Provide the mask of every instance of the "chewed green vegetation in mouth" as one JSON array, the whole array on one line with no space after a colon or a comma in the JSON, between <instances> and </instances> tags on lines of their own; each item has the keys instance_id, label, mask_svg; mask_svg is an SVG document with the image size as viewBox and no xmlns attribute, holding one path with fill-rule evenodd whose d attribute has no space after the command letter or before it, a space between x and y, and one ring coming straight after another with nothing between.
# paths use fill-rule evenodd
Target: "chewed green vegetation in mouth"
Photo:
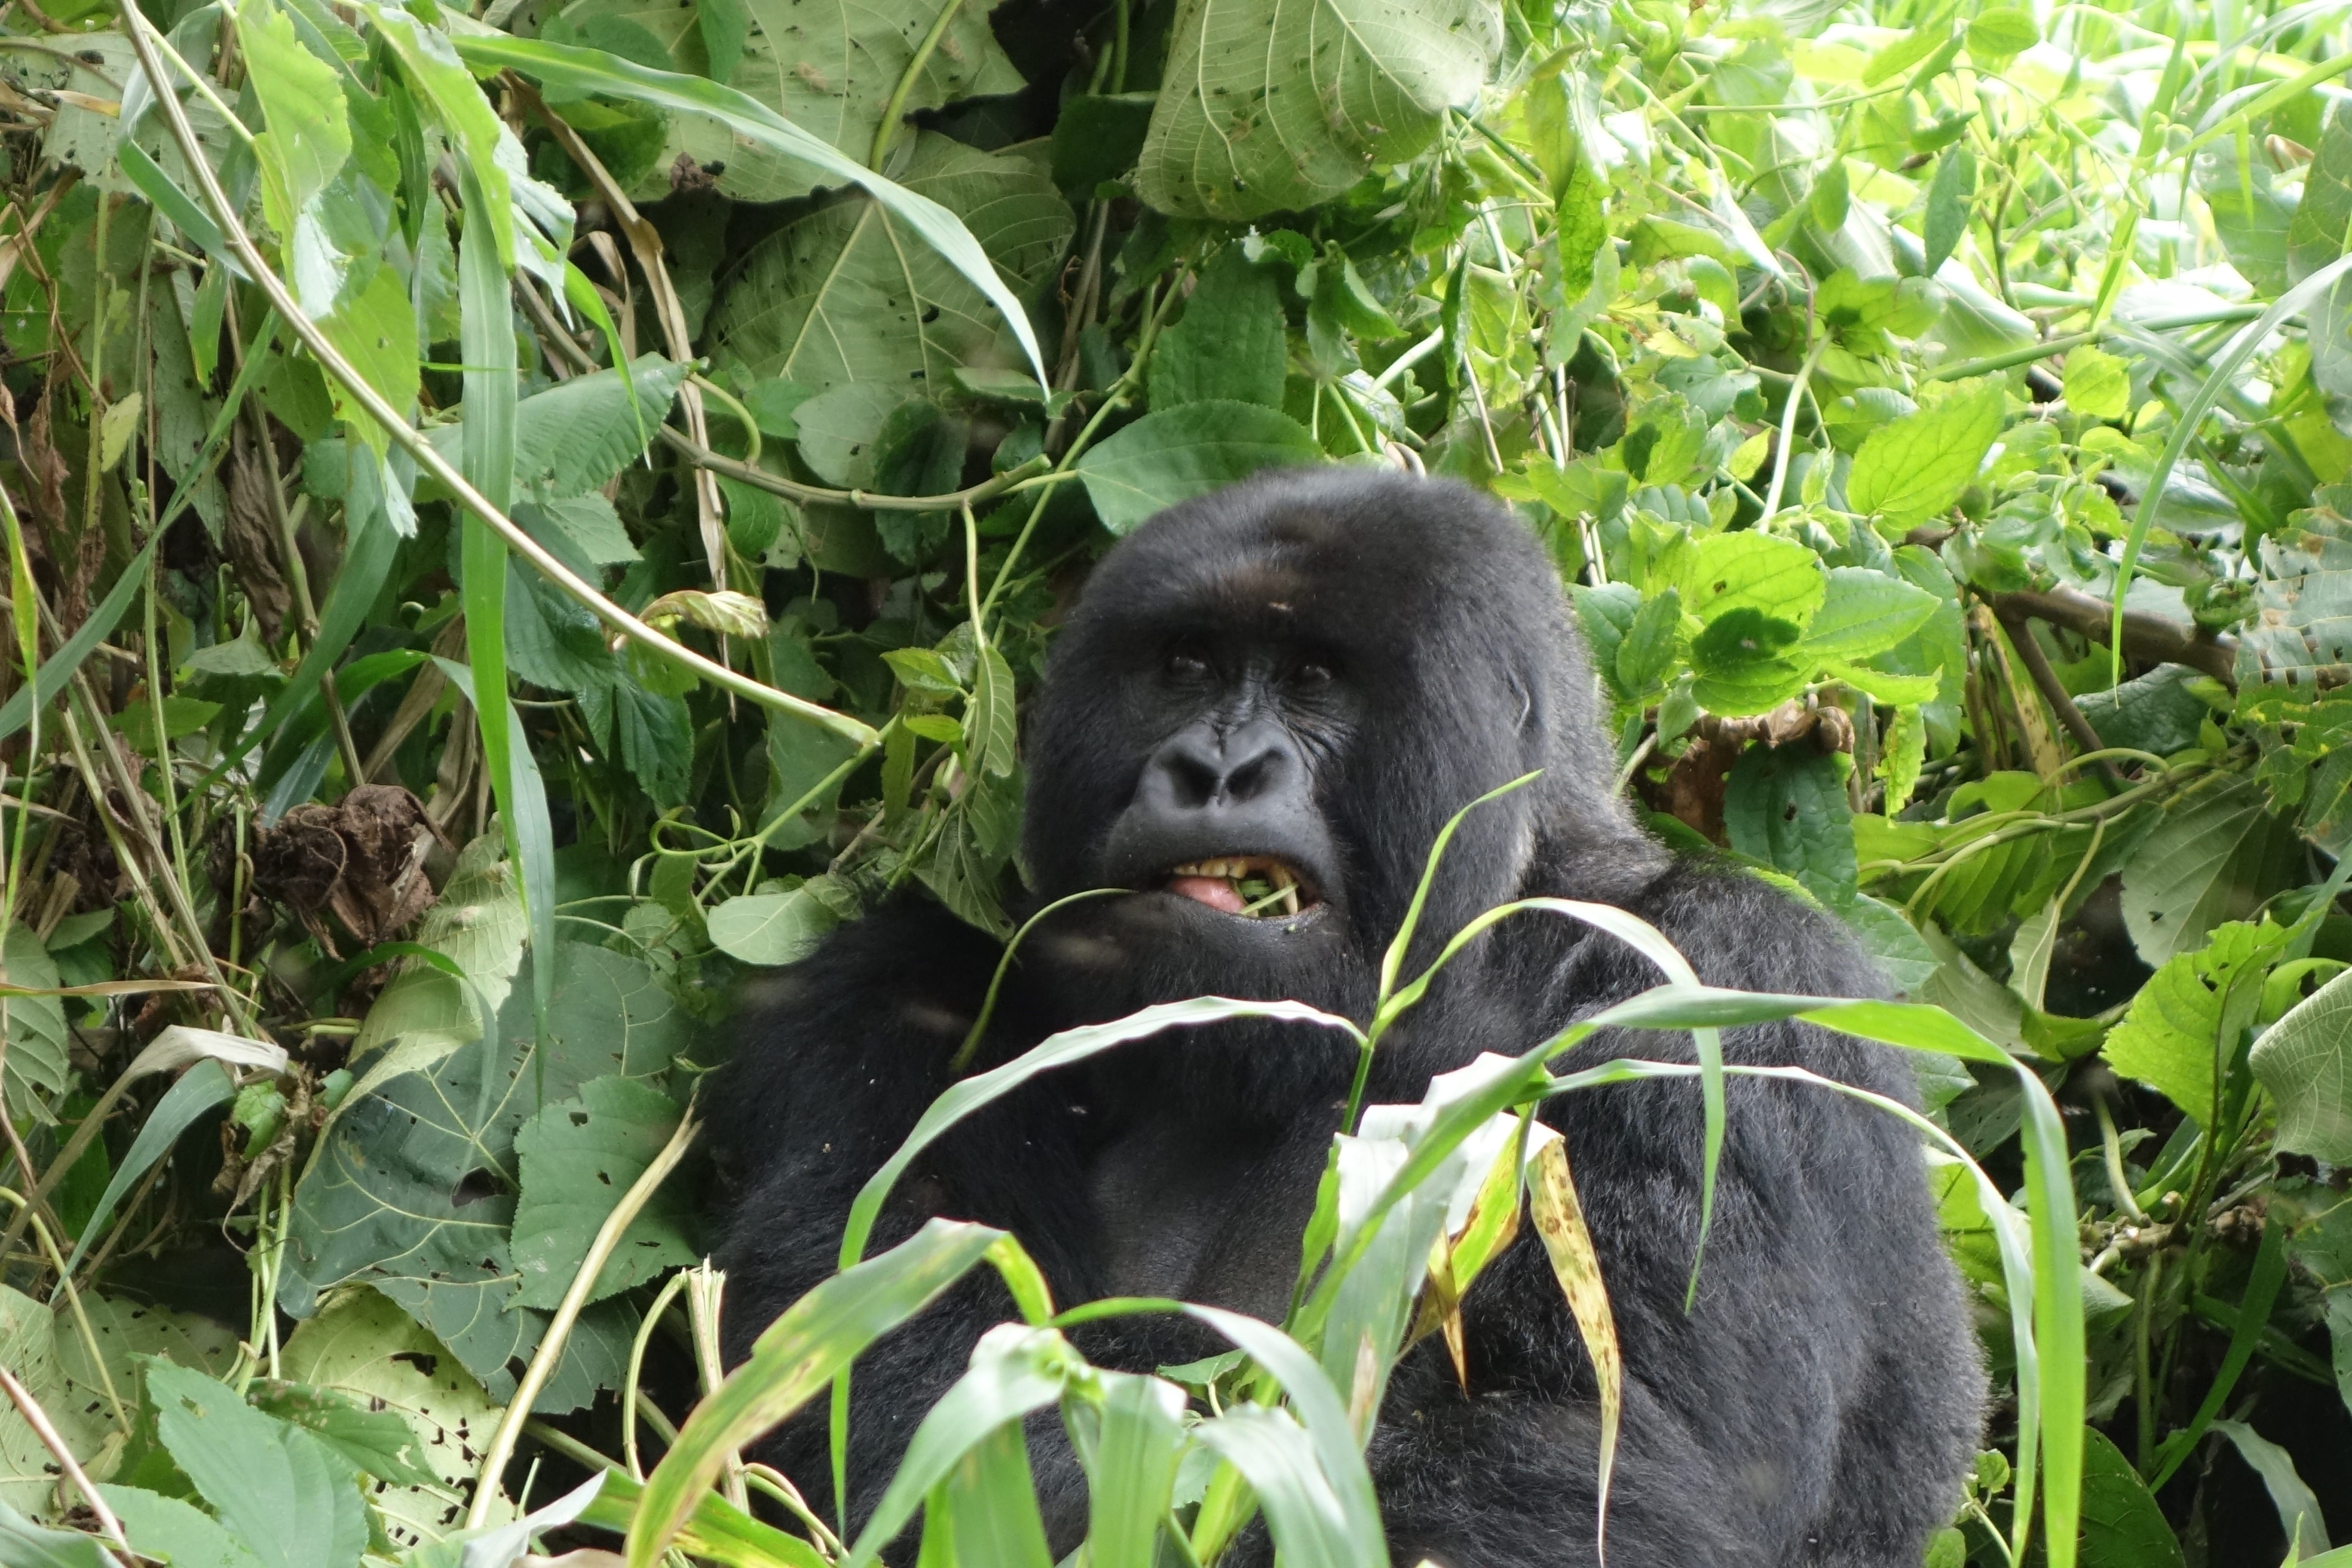
<instances>
[{"instance_id":1,"label":"chewed green vegetation in mouth","mask_svg":"<svg viewBox=\"0 0 2352 1568\"><path fill-rule=\"evenodd\" d=\"M1172 868L1165 889L1227 913L1252 918L1285 918L1297 915L1317 902L1293 868L1276 858L1261 856L1228 856L1194 861Z\"/></svg>"}]
</instances>

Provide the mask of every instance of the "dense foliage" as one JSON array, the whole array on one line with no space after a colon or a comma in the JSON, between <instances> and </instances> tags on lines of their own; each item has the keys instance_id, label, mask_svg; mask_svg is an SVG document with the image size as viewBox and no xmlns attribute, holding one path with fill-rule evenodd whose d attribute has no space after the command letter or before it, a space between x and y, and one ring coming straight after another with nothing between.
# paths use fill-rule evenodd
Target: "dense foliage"
<instances>
[{"instance_id":1,"label":"dense foliage","mask_svg":"<svg viewBox=\"0 0 2352 1568\"><path fill-rule=\"evenodd\" d=\"M1563 1152L1512 1113L1559 1091L1535 1040L1343 1139L1284 1333L1226 1321L1235 1354L1149 1379L1087 1368L1017 1247L975 1226L940 1226L812 1296L720 1389L721 1279L700 1267L691 1100L733 983L908 882L1001 934L1020 916L1018 701L1089 558L1159 507L1271 463L1389 462L1488 487L1549 544L1594 651L1629 789L1672 843L1717 846L1846 920L1920 1007L1814 1015L1917 1049L1949 1239L1976 1293L2000 1405L1937 1565L2073 1559L2107 1565L2271 1563L2352 1536L2352 923L2338 907L2352 805L2352 135L2347 6L1492 0L497 0L478 16L417 1L14 2L0 43L8 205L0 209L0 497L13 643L0 685L5 1247L0 1249L0 1563L507 1564L526 1548L519 1508L605 1476L531 1529L739 1565L872 1560L733 1449L824 1389L858 1347L985 1259L1031 1320L993 1333L885 1509L925 1507L922 1562L1046 1562L1013 1416L1059 1400L1090 1461L1097 1566L1213 1554L1259 1507L1292 1562L1374 1561L1379 1530L1356 1445L1389 1362L1451 1312L1528 1205L1601 1367L1616 1352ZM1685 973L1633 1021L1700 1029L1803 1004L1693 999ZM1170 1019L1040 1048L1062 1060ZM1373 1038L1417 993L1392 975Z\"/></svg>"}]
</instances>

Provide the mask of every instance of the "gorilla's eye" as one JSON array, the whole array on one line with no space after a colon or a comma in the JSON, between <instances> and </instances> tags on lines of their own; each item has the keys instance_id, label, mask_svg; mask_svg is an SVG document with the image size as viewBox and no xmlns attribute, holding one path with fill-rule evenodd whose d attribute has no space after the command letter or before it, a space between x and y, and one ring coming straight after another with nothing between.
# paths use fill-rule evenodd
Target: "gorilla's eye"
<instances>
[{"instance_id":1,"label":"gorilla's eye","mask_svg":"<svg viewBox=\"0 0 2352 1568\"><path fill-rule=\"evenodd\" d=\"M1196 654L1183 649L1171 651L1166 659L1166 673L1172 678L1183 680L1198 680L1205 678L1209 672L1208 663Z\"/></svg>"},{"instance_id":2,"label":"gorilla's eye","mask_svg":"<svg viewBox=\"0 0 2352 1568\"><path fill-rule=\"evenodd\" d=\"M1307 661L1297 666L1294 672L1294 681L1299 686L1312 688L1328 685L1333 679L1332 671L1328 665L1318 661Z\"/></svg>"}]
</instances>

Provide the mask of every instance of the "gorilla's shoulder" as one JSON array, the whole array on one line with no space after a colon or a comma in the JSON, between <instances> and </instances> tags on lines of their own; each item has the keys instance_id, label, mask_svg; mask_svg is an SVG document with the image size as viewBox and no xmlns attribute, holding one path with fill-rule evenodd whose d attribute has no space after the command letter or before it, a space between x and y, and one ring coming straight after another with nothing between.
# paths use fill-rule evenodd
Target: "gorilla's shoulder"
<instances>
[{"instance_id":1,"label":"gorilla's shoulder","mask_svg":"<svg viewBox=\"0 0 2352 1568\"><path fill-rule=\"evenodd\" d=\"M758 1148L768 1142L795 1110L877 1098L928 1100L939 1071L969 1030L1001 954L994 941L926 899L898 895L829 932L808 955L787 966L762 972L744 984L722 1037L732 1051L702 1096L714 1142L722 1147Z\"/></svg>"}]
</instances>

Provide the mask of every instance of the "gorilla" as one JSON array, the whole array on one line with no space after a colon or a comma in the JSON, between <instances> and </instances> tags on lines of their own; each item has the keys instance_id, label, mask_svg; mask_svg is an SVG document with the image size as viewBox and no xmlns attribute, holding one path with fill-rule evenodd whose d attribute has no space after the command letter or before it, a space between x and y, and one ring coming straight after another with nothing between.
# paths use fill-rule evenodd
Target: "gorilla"
<instances>
[{"instance_id":1,"label":"gorilla","mask_svg":"<svg viewBox=\"0 0 2352 1568\"><path fill-rule=\"evenodd\" d=\"M1474 797L1537 769L1538 780L1470 814L1441 864L1405 976L1478 912L1518 896L1560 896L1621 906L1664 931L1710 984L1781 993L1883 995L1885 986L1837 922L1732 865L1668 852L1642 831L1616 795L1591 670L1549 558L1519 521L1461 485L1365 470L1286 470L1169 508L1106 553L1061 630L1028 720L1024 866L1037 905L1085 889L1129 889L1056 910L1022 944L972 1068L1006 1061L1055 1031L1196 994L1294 999L1368 1022L1380 967L1442 825ZM1957 1275L1941 1250L1916 1135L1893 1118L1812 1085L1733 1078L1716 1204L1694 1303L1684 1300L1700 1231L1702 1097L1689 1078L1555 1097L1540 1111L1570 1152L1624 1353L1622 1422L1605 1545L1613 1568L1916 1568L1979 1436L1984 1378ZM1157 1035L1042 1077L935 1143L898 1186L868 1256L939 1215L1007 1228L1037 1260L1062 1305L1112 1296L1174 1297L1282 1319L1316 1188L1357 1062L1353 1045L1327 1031L1256 1019ZM711 1102L729 1194L722 1242L730 1360L833 1267L850 1200L943 1089L1001 958L992 939L911 896L885 903L759 984ZM1466 1297L1466 1388L1436 1336L1409 1352L1391 1382L1367 1452L1396 1562L1472 1568L1593 1563L1599 1410L1591 1365L1531 1226ZM1431 1078L1489 1050L1514 1053L1663 979L1628 947L1574 921L1524 912L1477 939L1381 1044L1366 1103L1418 1101ZM877 1501L919 1419L961 1372L979 1333L1016 1315L993 1275L974 1278L860 1359L848 1472L853 1524ZM1792 1022L1726 1031L1727 1061L1793 1066L1913 1101L1900 1054ZM1190 1321L1137 1316L1092 1324L1071 1337L1096 1364L1142 1372L1223 1350ZM1084 1538L1085 1479L1052 1412L1030 1426L1034 1470L1056 1552ZM763 1452L815 1498L831 1498L823 1409L788 1423ZM1625 1056L1690 1061L1688 1035L1604 1030L1554 1066L1563 1071ZM1271 1550L1259 1527L1226 1560L1262 1562Z\"/></svg>"}]
</instances>

